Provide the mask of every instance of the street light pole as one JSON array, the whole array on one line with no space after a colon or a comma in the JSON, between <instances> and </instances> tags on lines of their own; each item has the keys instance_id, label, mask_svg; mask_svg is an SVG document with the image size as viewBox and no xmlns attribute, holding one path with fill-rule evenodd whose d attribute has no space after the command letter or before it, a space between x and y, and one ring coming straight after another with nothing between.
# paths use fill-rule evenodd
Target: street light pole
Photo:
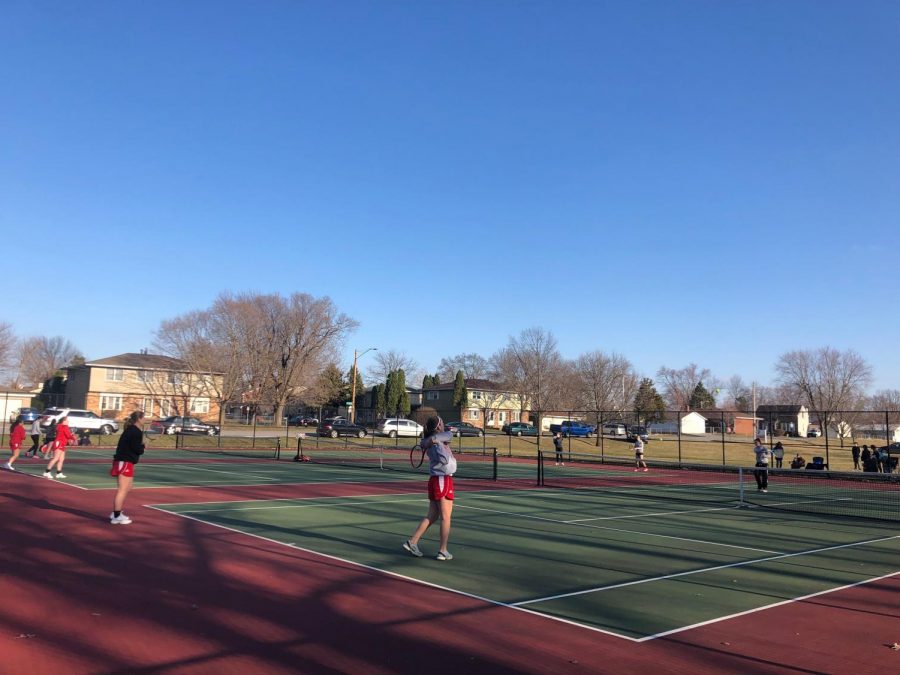
<instances>
[{"instance_id":1,"label":"street light pole","mask_svg":"<svg viewBox=\"0 0 900 675\"><path fill-rule=\"evenodd\" d=\"M358 358L370 351L377 350L377 348L373 347L367 349L360 353L359 354L355 348L354 353L354 357L352 377L351 402L350 401L351 409L350 422L355 424L356 416L356 408L355 404L357 375L357 366Z\"/></svg>"}]
</instances>

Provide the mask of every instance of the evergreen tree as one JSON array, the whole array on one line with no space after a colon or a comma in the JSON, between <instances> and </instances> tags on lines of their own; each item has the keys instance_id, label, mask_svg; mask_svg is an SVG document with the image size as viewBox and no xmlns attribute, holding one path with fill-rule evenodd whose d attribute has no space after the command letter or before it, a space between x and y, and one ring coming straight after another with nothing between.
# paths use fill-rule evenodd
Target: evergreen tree
<instances>
[{"instance_id":1,"label":"evergreen tree","mask_svg":"<svg viewBox=\"0 0 900 675\"><path fill-rule=\"evenodd\" d=\"M431 387L434 384L432 375L425 375L423 379L422 386L423 389Z\"/></svg>"},{"instance_id":2,"label":"evergreen tree","mask_svg":"<svg viewBox=\"0 0 900 675\"><path fill-rule=\"evenodd\" d=\"M352 387L353 368L351 367L347 372L344 379L344 383L342 389L342 396L344 397L342 403L350 400L353 392ZM357 368L356 377L356 395L358 397L364 393L364 384L361 374ZM355 408L356 403L354 400L353 407Z\"/></svg>"},{"instance_id":3,"label":"evergreen tree","mask_svg":"<svg viewBox=\"0 0 900 675\"><path fill-rule=\"evenodd\" d=\"M409 396L406 386L405 373L403 369L397 371L396 379L398 383L399 392L398 405L398 409L401 415L406 416L410 413L411 407Z\"/></svg>"},{"instance_id":4,"label":"evergreen tree","mask_svg":"<svg viewBox=\"0 0 900 675\"><path fill-rule=\"evenodd\" d=\"M662 397L657 391L653 382L650 378L642 379L634 400L634 411L638 419L645 425L655 421L662 421L665 417L665 403Z\"/></svg>"},{"instance_id":5,"label":"evergreen tree","mask_svg":"<svg viewBox=\"0 0 900 675\"><path fill-rule=\"evenodd\" d=\"M375 410L375 414L377 418L387 417L386 416L387 409L385 395L385 384L378 384L373 386L372 393L373 402Z\"/></svg>"},{"instance_id":6,"label":"evergreen tree","mask_svg":"<svg viewBox=\"0 0 900 675\"><path fill-rule=\"evenodd\" d=\"M386 414L392 417L398 408L400 394L396 384L396 376L395 371L390 371L387 376L385 384L385 404Z\"/></svg>"},{"instance_id":7,"label":"evergreen tree","mask_svg":"<svg viewBox=\"0 0 900 675\"><path fill-rule=\"evenodd\" d=\"M440 375L436 373L436 374L433 375L433 386L437 386L441 384L441 380Z\"/></svg>"},{"instance_id":8,"label":"evergreen tree","mask_svg":"<svg viewBox=\"0 0 900 675\"><path fill-rule=\"evenodd\" d=\"M322 405L337 407L347 400L343 397L344 384L341 372L335 364L330 364L323 369L319 377L316 387L318 394L317 399Z\"/></svg>"},{"instance_id":9,"label":"evergreen tree","mask_svg":"<svg viewBox=\"0 0 900 675\"><path fill-rule=\"evenodd\" d=\"M690 409L694 410L715 408L716 402L712 394L706 389L700 380L692 393L689 403Z\"/></svg>"},{"instance_id":10,"label":"evergreen tree","mask_svg":"<svg viewBox=\"0 0 900 675\"><path fill-rule=\"evenodd\" d=\"M453 396L453 405L459 409L461 417L464 409L468 407L468 393L466 388L464 375L462 370L458 370L455 377Z\"/></svg>"}]
</instances>

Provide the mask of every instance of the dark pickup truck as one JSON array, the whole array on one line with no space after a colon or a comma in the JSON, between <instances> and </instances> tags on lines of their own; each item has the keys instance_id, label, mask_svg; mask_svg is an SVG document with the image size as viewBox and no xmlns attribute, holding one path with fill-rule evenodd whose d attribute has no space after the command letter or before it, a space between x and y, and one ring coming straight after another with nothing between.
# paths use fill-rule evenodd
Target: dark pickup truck
<instances>
[{"instance_id":1,"label":"dark pickup truck","mask_svg":"<svg viewBox=\"0 0 900 675\"><path fill-rule=\"evenodd\" d=\"M565 437L590 437L594 434L596 430L594 426L584 422L575 420L566 420L559 424L551 424L549 427L550 432L554 434L558 432Z\"/></svg>"}]
</instances>

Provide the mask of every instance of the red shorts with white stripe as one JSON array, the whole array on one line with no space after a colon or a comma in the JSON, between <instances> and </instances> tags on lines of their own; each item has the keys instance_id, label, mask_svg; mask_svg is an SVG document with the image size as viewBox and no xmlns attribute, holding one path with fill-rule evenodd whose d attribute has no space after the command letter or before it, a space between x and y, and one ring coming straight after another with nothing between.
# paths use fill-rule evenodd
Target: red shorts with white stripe
<instances>
[{"instance_id":1,"label":"red shorts with white stripe","mask_svg":"<svg viewBox=\"0 0 900 675\"><path fill-rule=\"evenodd\" d=\"M124 461L114 460L110 472L110 476L116 477L120 475L128 477L134 477L134 464L130 462Z\"/></svg>"},{"instance_id":2,"label":"red shorts with white stripe","mask_svg":"<svg viewBox=\"0 0 900 675\"><path fill-rule=\"evenodd\" d=\"M428 484L428 492L429 500L436 501L443 499L454 500L454 489L452 476L430 476Z\"/></svg>"}]
</instances>

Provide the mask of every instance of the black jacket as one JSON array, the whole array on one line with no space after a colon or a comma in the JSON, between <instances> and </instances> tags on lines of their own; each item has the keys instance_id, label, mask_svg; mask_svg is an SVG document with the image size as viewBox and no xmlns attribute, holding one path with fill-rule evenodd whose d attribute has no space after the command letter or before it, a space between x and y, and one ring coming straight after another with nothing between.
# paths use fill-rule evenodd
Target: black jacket
<instances>
[{"instance_id":1,"label":"black jacket","mask_svg":"<svg viewBox=\"0 0 900 675\"><path fill-rule=\"evenodd\" d=\"M114 459L117 461L125 461L133 463L137 463L144 452L145 446L143 442L143 433L139 426L133 425L129 425L123 432L118 442Z\"/></svg>"}]
</instances>

